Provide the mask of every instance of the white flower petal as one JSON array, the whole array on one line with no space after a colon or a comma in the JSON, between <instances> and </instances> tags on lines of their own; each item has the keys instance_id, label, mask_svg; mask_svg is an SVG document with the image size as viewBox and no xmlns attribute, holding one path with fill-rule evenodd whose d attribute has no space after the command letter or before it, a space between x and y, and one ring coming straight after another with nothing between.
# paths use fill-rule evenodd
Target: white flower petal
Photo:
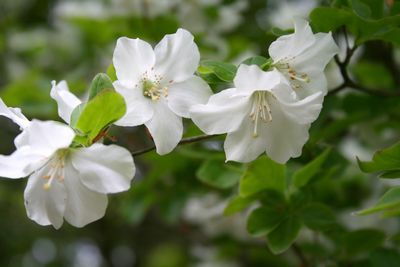
<instances>
[{"instance_id":1,"label":"white flower petal","mask_svg":"<svg viewBox=\"0 0 400 267\"><path fill-rule=\"evenodd\" d=\"M270 57L273 59L274 63L286 58L290 58L295 57L314 44L315 38L310 26L306 20L300 19L295 19L295 32L292 34L282 36L272 43L268 49Z\"/></svg>"},{"instance_id":2,"label":"white flower petal","mask_svg":"<svg viewBox=\"0 0 400 267\"><path fill-rule=\"evenodd\" d=\"M19 108L13 108L7 107L1 98L0 99L0 116L4 116L12 120L14 123L18 124L21 128L22 129L26 128L29 125L30 121L24 116Z\"/></svg>"},{"instance_id":3,"label":"white flower petal","mask_svg":"<svg viewBox=\"0 0 400 267\"><path fill-rule=\"evenodd\" d=\"M237 95L245 95L249 96L255 91L270 91L270 89L274 87L278 84L282 82L282 77L280 73L275 70L266 72L261 70L258 66L254 65L247 65L241 64L238 69L236 75L234 79L234 83L237 89Z\"/></svg>"},{"instance_id":4,"label":"white flower petal","mask_svg":"<svg viewBox=\"0 0 400 267\"><path fill-rule=\"evenodd\" d=\"M253 138L254 123L250 118L246 118L238 130L234 132L228 134L224 143L224 148L226 155L226 160L228 161L249 162L254 160L261 154L266 151L267 143L267 139L263 136L265 136L265 127L258 127L258 136Z\"/></svg>"},{"instance_id":5,"label":"white flower petal","mask_svg":"<svg viewBox=\"0 0 400 267\"><path fill-rule=\"evenodd\" d=\"M159 155L163 155L168 153L172 151L180 141L182 137L183 131L183 127L182 118L178 116L169 109L167 105L164 101L161 100L156 103L153 118L145 124L153 138L154 142L156 146L156 150Z\"/></svg>"},{"instance_id":6,"label":"white flower petal","mask_svg":"<svg viewBox=\"0 0 400 267\"><path fill-rule=\"evenodd\" d=\"M124 148L114 145L107 146L100 144L94 144L87 148L82 148L73 152L71 156L72 163L76 170L78 170L81 181L88 189L101 193L115 193L128 190L135 173L135 166L132 156L129 151Z\"/></svg>"},{"instance_id":7,"label":"white flower petal","mask_svg":"<svg viewBox=\"0 0 400 267\"><path fill-rule=\"evenodd\" d=\"M6 156L0 155L0 177L13 178L22 178L27 176L35 170L39 168L46 163L47 159L43 156L37 153L29 147L26 146L16 150L15 152L10 155Z\"/></svg>"},{"instance_id":8,"label":"white flower petal","mask_svg":"<svg viewBox=\"0 0 400 267\"><path fill-rule=\"evenodd\" d=\"M294 122L298 124L307 124L311 123L317 119L321 110L324 97L323 92L318 92L298 101L294 99L291 90L288 86L284 84L280 86L273 89L273 93L279 102L280 108L284 114Z\"/></svg>"},{"instance_id":9,"label":"white flower petal","mask_svg":"<svg viewBox=\"0 0 400 267\"><path fill-rule=\"evenodd\" d=\"M139 88L129 88L125 86L118 81L113 83L113 84L117 92L123 96L125 100L127 109L125 115L119 120L115 124L119 126L135 126L143 124L148 121L153 117L154 111L153 104L151 100L143 96L143 91Z\"/></svg>"},{"instance_id":10,"label":"white flower petal","mask_svg":"<svg viewBox=\"0 0 400 267\"><path fill-rule=\"evenodd\" d=\"M177 83L173 83L169 88L168 95L168 105L173 112L182 117L189 118L190 116L189 110L193 106L197 104L205 104L208 100L212 94L212 92L208 84L203 80L199 77L193 75L192 77L182 82Z\"/></svg>"},{"instance_id":11,"label":"white flower petal","mask_svg":"<svg viewBox=\"0 0 400 267\"><path fill-rule=\"evenodd\" d=\"M311 118L307 117L302 121L295 120L301 116L294 118L293 112L301 110L301 106L297 106L289 107L280 103L277 101L270 101L270 105L272 113L272 121L265 124L265 132L263 138L266 138L267 143L267 147L266 151L269 157L275 161L282 164L286 163L291 158L300 156L302 152L302 148L307 141L309 136L308 131L311 123L301 124ZM307 111L301 112L307 116L308 116ZM314 109L313 104L310 109ZM308 108L307 106L303 106L304 108Z\"/></svg>"},{"instance_id":12,"label":"white flower petal","mask_svg":"<svg viewBox=\"0 0 400 267\"><path fill-rule=\"evenodd\" d=\"M64 217L70 224L76 227L82 227L103 217L107 207L108 202L107 195L90 190L82 184L81 177L77 170L76 171L70 162L65 167L65 177L64 181L67 194L67 199Z\"/></svg>"},{"instance_id":13,"label":"white flower petal","mask_svg":"<svg viewBox=\"0 0 400 267\"><path fill-rule=\"evenodd\" d=\"M324 70L326 66L333 57L333 56L339 52L339 49L332 37L332 33L318 33L314 35L315 41L311 47L307 49L297 56L290 61L290 64L293 69L300 73L305 73L308 75L312 75L313 73L317 73L321 75Z\"/></svg>"},{"instance_id":14,"label":"white flower petal","mask_svg":"<svg viewBox=\"0 0 400 267\"><path fill-rule=\"evenodd\" d=\"M68 148L72 142L75 136L74 131L68 126L64 124L54 121L46 121L32 120L29 126L24 130L25 140L26 144L30 146L32 150L41 155L46 156L50 156L59 149L64 148Z\"/></svg>"},{"instance_id":15,"label":"white flower petal","mask_svg":"<svg viewBox=\"0 0 400 267\"><path fill-rule=\"evenodd\" d=\"M203 131L208 134L218 134L230 132L237 130L240 126L244 118L248 116L251 107L251 103L249 97L243 96L236 96L238 90L234 89L227 89L211 96L207 104L203 105L196 105L191 108L190 115L194 123Z\"/></svg>"},{"instance_id":16,"label":"white flower petal","mask_svg":"<svg viewBox=\"0 0 400 267\"><path fill-rule=\"evenodd\" d=\"M56 81L52 81L52 88L50 94L53 99L57 102L58 106L58 113L61 118L67 123L69 124L72 111L76 108L75 107L81 104L81 100L80 100L74 95L70 92L67 84L66 81L62 81L57 84L56 85Z\"/></svg>"},{"instance_id":17,"label":"white flower petal","mask_svg":"<svg viewBox=\"0 0 400 267\"><path fill-rule=\"evenodd\" d=\"M312 94L320 92L324 95L326 95L328 91L327 86L327 81L324 73L322 72L315 73L317 72L308 75L310 80L308 81L310 82L302 83L301 84L299 88L294 88L294 90L299 99L302 99Z\"/></svg>"},{"instance_id":18,"label":"white flower petal","mask_svg":"<svg viewBox=\"0 0 400 267\"><path fill-rule=\"evenodd\" d=\"M67 197L64 184L56 179L52 183L49 189L44 189L44 184L48 181L42 178L47 175L50 171L52 165L48 164L30 176L24 194L26 208L28 217L41 225L52 225L57 229L59 229L63 223L63 217L65 209L66 199Z\"/></svg>"},{"instance_id":19,"label":"white flower petal","mask_svg":"<svg viewBox=\"0 0 400 267\"><path fill-rule=\"evenodd\" d=\"M155 60L155 55L151 45L144 41L139 39L132 39L125 37L120 37L117 41L113 56L113 63L116 71L116 75L119 81L124 84L132 86L136 85L142 76L145 72L150 70L154 66Z\"/></svg>"},{"instance_id":20,"label":"white flower petal","mask_svg":"<svg viewBox=\"0 0 400 267\"><path fill-rule=\"evenodd\" d=\"M156 56L155 73L162 76L167 83L172 80L175 82L181 82L191 77L197 69L200 59L200 54L197 45L195 44L193 35L185 29L178 29L177 33L166 35L154 49Z\"/></svg>"}]
</instances>

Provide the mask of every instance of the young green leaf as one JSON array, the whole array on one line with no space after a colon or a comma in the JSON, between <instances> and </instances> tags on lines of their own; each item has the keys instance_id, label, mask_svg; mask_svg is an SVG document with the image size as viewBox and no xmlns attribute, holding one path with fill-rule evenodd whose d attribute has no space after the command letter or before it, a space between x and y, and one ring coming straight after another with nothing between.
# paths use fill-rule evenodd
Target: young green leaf
<instances>
[{"instance_id":1,"label":"young green leaf","mask_svg":"<svg viewBox=\"0 0 400 267\"><path fill-rule=\"evenodd\" d=\"M126 110L125 102L122 96L115 92L114 90L106 89L97 94L94 98L83 105L76 108L73 112L72 116L74 119L74 123L70 125L81 134L79 142L85 145L91 144L102 130L103 130L111 124L119 119L125 114ZM83 136L85 140L81 140Z\"/></svg>"},{"instance_id":2,"label":"young green leaf","mask_svg":"<svg viewBox=\"0 0 400 267\"><path fill-rule=\"evenodd\" d=\"M89 89L89 100L93 99L94 97L104 90L114 90L111 79L107 76L107 74L102 73L98 73L94 78Z\"/></svg>"},{"instance_id":3,"label":"young green leaf","mask_svg":"<svg viewBox=\"0 0 400 267\"><path fill-rule=\"evenodd\" d=\"M115 68L113 64L110 64L108 68L107 67L107 72L106 72L112 82L116 81L117 79L116 72Z\"/></svg>"}]
</instances>

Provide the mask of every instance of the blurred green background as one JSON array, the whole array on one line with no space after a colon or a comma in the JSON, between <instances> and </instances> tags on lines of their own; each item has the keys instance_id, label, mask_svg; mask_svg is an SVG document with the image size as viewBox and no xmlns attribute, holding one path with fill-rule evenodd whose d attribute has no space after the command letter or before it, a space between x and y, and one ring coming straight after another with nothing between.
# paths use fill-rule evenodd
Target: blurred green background
<instances>
[{"instance_id":1,"label":"blurred green background","mask_svg":"<svg viewBox=\"0 0 400 267\"><path fill-rule=\"evenodd\" d=\"M81 229L74 228L65 223L60 230L40 226L27 218L22 197L27 179L16 180L0 179L0 266L18 267L55 266L97 267L103 266L128 267L214 267L301 266L301 256L295 248L277 257L271 253L262 238L253 238L246 231L247 210L228 216L222 213L229 200L237 194L236 185L246 165L229 164L227 169L220 170L225 160L220 139L179 147L171 154L161 157L153 152L135 158L137 173L130 191L109 197L109 206L104 218ZM314 7L336 1L196 0L101 0L96 1L0 0L0 96L8 106L21 108L27 117L58 120L55 103L49 96L52 80L67 80L71 91L84 98L94 74L106 71L112 62L112 52L119 36L138 37L155 44L166 34L175 32L180 26L194 33L203 59L220 60L237 64L250 56L259 55L267 57L267 47L280 33L279 29L290 29L293 16L306 17ZM399 139L400 116L398 99L383 99L351 92L346 94L327 97L322 115L312 128L310 144L305 147L303 157L290 163L287 168L289 173L316 156L325 147L331 145L336 147L326 168L333 168L308 189L313 192L313 199L330 207L344 232L357 233L337 243L332 232L325 237L308 229L302 231L299 238L301 247L311 262L310 266L388 266L400 266L397 245L400 240L398 218L380 219L376 216L362 217L351 216L352 212L372 204L388 185L360 172L355 161L355 155L367 160L376 149L392 144ZM374 40L364 45L354 57L351 67L352 76L365 85L390 90L398 87L400 78L398 67L400 54L397 46ZM148 147L152 142L144 127L128 128L112 127L112 134L117 137L117 143L133 151ZM10 154L14 149L13 140L20 130L6 118L0 118L0 154ZM327 70L329 87L333 88L341 83L341 77L333 63ZM190 136L201 133L187 120L185 135ZM210 183L210 176L229 181L221 186ZM358 239L357 229L376 229ZM333 35L340 45L344 41L339 32Z\"/></svg>"}]
</instances>

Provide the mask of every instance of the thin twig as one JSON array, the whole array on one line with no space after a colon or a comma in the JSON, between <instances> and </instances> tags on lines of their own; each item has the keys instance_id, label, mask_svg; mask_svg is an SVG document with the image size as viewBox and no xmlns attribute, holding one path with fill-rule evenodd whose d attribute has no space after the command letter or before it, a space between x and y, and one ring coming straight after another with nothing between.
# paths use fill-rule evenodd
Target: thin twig
<instances>
[{"instance_id":1,"label":"thin twig","mask_svg":"<svg viewBox=\"0 0 400 267\"><path fill-rule=\"evenodd\" d=\"M299 260L301 264L300 267L310 267L310 265L308 261L300 247L295 243L293 243L293 245L291 247L293 251Z\"/></svg>"},{"instance_id":2,"label":"thin twig","mask_svg":"<svg viewBox=\"0 0 400 267\"><path fill-rule=\"evenodd\" d=\"M355 90L361 92L377 96L384 97L396 97L400 96L400 92L396 91L379 90L375 89L368 88L357 83L352 80L348 74L347 67L354 52L358 48L355 46L352 48L347 48L347 51L345 59L342 62L337 55L334 58L339 68L341 74L343 78L343 83L337 87L329 91L327 95L333 95L347 88Z\"/></svg>"},{"instance_id":3,"label":"thin twig","mask_svg":"<svg viewBox=\"0 0 400 267\"><path fill-rule=\"evenodd\" d=\"M178 145L182 145L192 143L209 139L219 136L220 135L200 135L198 136L183 138L178 144ZM141 155L154 150L157 148L155 147L157 146L153 145L149 147L144 149L132 152L132 156L136 156Z\"/></svg>"}]
</instances>

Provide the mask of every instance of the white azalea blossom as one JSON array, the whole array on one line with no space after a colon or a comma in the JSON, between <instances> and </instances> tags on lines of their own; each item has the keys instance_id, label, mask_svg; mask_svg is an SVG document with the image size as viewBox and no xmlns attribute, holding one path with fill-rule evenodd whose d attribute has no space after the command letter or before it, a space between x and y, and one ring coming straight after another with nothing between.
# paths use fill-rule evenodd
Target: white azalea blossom
<instances>
[{"instance_id":1,"label":"white azalea blossom","mask_svg":"<svg viewBox=\"0 0 400 267\"><path fill-rule=\"evenodd\" d=\"M317 92L299 101L284 77L276 70L264 72L257 66L240 65L234 80L234 88L228 89L212 96L206 105L195 105L191 110L192 120L207 134L217 134L228 133L224 145L227 161L249 162L257 158L261 153L266 152L269 157L279 163L285 163L292 157L297 157L301 155L302 147L308 139L308 130L312 122L317 118L322 107L323 93Z\"/></svg>"},{"instance_id":2,"label":"white azalea blossom","mask_svg":"<svg viewBox=\"0 0 400 267\"><path fill-rule=\"evenodd\" d=\"M21 126L23 130L15 139L16 151L9 155L0 155L0 177L19 178L30 176L24 194L28 217L41 225L52 225L58 229L63 223L63 218L71 224L77 227L81 227L104 216L107 205L107 193L114 193L128 190L135 171L133 159L129 151L124 148L114 145L105 145L97 143L89 147L74 148L70 146L76 134L69 126L59 122L51 121L27 120L19 110L7 108L1 100L0 114L9 118ZM64 96L58 99L65 101L66 106L59 106L59 111L63 114L67 114L69 107L68 99Z\"/></svg>"},{"instance_id":3,"label":"white azalea blossom","mask_svg":"<svg viewBox=\"0 0 400 267\"><path fill-rule=\"evenodd\" d=\"M208 84L194 74L199 64L200 56L197 46L192 35L186 30L180 29L174 34L166 35L154 49L148 43L141 40L122 37L118 39L113 57L113 62L118 80L114 82L114 87L125 99L127 107L127 113L116 124L122 126L134 126L145 124L153 138L157 149L157 153L161 155L168 153L174 149L182 137L183 131L182 117L190 118L189 109L192 105L206 103L211 94Z\"/></svg>"},{"instance_id":4,"label":"white azalea blossom","mask_svg":"<svg viewBox=\"0 0 400 267\"><path fill-rule=\"evenodd\" d=\"M339 50L332 37L331 33L319 33L314 35L307 21L298 18L295 22L295 32L292 34L281 36L269 46L269 54L273 61L273 66L279 71L284 74L290 83L292 88L300 98L304 98L316 92L322 91L325 95L327 92L327 82L324 73L324 69L333 56L339 52Z\"/></svg>"}]
</instances>

